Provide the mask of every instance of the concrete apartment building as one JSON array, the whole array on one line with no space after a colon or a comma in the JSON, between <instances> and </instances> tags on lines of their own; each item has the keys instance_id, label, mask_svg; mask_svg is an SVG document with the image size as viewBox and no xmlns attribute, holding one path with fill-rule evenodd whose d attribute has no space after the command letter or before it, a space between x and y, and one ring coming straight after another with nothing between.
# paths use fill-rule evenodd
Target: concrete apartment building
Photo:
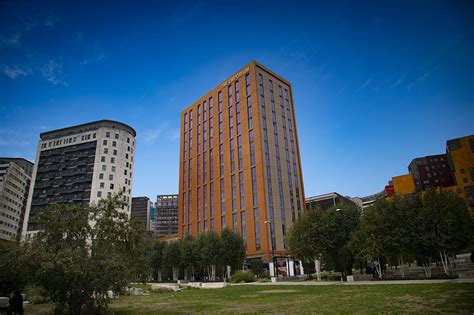
<instances>
[{"instance_id":1,"label":"concrete apartment building","mask_svg":"<svg viewBox=\"0 0 474 315\"><path fill-rule=\"evenodd\" d=\"M130 214L130 207L136 131L126 124L110 120L101 120L41 133L36 156L26 210L25 221L23 227L22 238L27 239L39 229L37 219L37 215L47 206L53 203L73 203L87 204L96 202L102 198L115 194L122 193L124 201L129 203L123 210Z\"/></svg>"},{"instance_id":2,"label":"concrete apartment building","mask_svg":"<svg viewBox=\"0 0 474 315\"><path fill-rule=\"evenodd\" d=\"M423 191L431 188L444 187L448 187L454 185L454 183L448 161L447 154L439 154L413 159L408 167L409 172L412 176L415 184L416 191Z\"/></svg>"},{"instance_id":3,"label":"concrete apartment building","mask_svg":"<svg viewBox=\"0 0 474 315\"><path fill-rule=\"evenodd\" d=\"M337 205L341 205L354 206L355 204L349 197L345 197L336 192L335 192L314 196L306 198L305 203L306 201L306 206L307 210L318 207L322 210L327 210Z\"/></svg>"},{"instance_id":4,"label":"concrete apartment building","mask_svg":"<svg viewBox=\"0 0 474 315\"><path fill-rule=\"evenodd\" d=\"M452 191L462 197L466 202L469 208L471 216L474 216L474 135L468 136L453 139L446 141L446 154L433 155L414 159L410 164L408 168L409 174L402 175L393 177L390 183L386 188L388 198L397 195L404 195L435 188Z\"/></svg>"},{"instance_id":5,"label":"concrete apartment building","mask_svg":"<svg viewBox=\"0 0 474 315\"><path fill-rule=\"evenodd\" d=\"M464 198L470 210L471 216L474 216L474 135L470 135L464 137L448 140L446 146L446 150L449 161L450 168L454 183L454 186L448 188Z\"/></svg>"},{"instance_id":6,"label":"concrete apartment building","mask_svg":"<svg viewBox=\"0 0 474 315\"><path fill-rule=\"evenodd\" d=\"M148 197L133 197L131 204L131 217L136 219L141 224L143 228L147 230L151 230L151 210L154 206Z\"/></svg>"},{"instance_id":7,"label":"concrete apartment building","mask_svg":"<svg viewBox=\"0 0 474 315\"><path fill-rule=\"evenodd\" d=\"M180 171L179 190L179 215L178 220L179 236L196 235L210 229L219 232L227 228L240 234L247 243L247 258L261 258L268 262L277 257L288 262L288 253L285 237L292 225L305 212L304 191L291 83L256 62L251 62L226 80L200 98L181 113Z\"/></svg>"},{"instance_id":8,"label":"concrete apartment building","mask_svg":"<svg viewBox=\"0 0 474 315\"><path fill-rule=\"evenodd\" d=\"M155 206L155 230L158 237L163 238L175 237L178 233L178 194L169 194L167 195L158 195L157 200Z\"/></svg>"},{"instance_id":9,"label":"concrete apartment building","mask_svg":"<svg viewBox=\"0 0 474 315\"><path fill-rule=\"evenodd\" d=\"M31 180L33 168L33 163L27 160L20 158L0 158L0 240L9 241L18 241L21 234L21 230L23 222Z\"/></svg>"}]
</instances>

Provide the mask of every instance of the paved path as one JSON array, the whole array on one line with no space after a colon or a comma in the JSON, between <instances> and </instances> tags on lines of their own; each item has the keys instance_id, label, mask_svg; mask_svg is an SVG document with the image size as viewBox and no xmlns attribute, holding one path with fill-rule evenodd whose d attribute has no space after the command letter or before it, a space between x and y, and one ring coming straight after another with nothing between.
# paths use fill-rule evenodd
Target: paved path
<instances>
[{"instance_id":1,"label":"paved path","mask_svg":"<svg viewBox=\"0 0 474 315\"><path fill-rule=\"evenodd\" d=\"M474 283L474 278L468 278L466 279L444 279L422 280L396 280L366 281L343 282L331 281L292 281L270 282L260 282L246 283L230 284L233 285L291 285L307 285L311 286L342 285L380 285L403 284L421 284L444 283Z\"/></svg>"}]
</instances>

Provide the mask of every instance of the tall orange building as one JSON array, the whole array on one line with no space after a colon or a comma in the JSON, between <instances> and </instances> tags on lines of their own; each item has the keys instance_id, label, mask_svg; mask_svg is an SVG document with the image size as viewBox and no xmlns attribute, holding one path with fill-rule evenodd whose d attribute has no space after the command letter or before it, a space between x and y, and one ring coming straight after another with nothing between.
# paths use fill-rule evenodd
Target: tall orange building
<instances>
[{"instance_id":1,"label":"tall orange building","mask_svg":"<svg viewBox=\"0 0 474 315\"><path fill-rule=\"evenodd\" d=\"M285 237L292 225L305 211L303 182L291 84L287 81L255 61L247 65L182 111L181 122L179 199L179 236L191 235L195 236L207 230L222 231L225 227L238 233L245 239L247 247L247 257L252 258L260 257L269 262L274 257L286 257L288 254Z\"/></svg>"}]
</instances>

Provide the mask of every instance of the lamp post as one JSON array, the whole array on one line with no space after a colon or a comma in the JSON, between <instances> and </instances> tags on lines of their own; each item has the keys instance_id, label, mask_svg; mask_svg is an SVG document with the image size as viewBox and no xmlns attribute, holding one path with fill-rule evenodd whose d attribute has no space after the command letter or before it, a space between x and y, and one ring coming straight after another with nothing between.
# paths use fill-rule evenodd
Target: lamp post
<instances>
[{"instance_id":1,"label":"lamp post","mask_svg":"<svg viewBox=\"0 0 474 315\"><path fill-rule=\"evenodd\" d=\"M264 221L267 227L267 234L268 234L270 238L272 254L273 271L273 275L275 278L276 274L275 270L276 270L275 266L274 249L273 239L271 231L272 226L272 222L270 221ZM269 225L270 227L270 228L268 227Z\"/></svg>"}]
</instances>

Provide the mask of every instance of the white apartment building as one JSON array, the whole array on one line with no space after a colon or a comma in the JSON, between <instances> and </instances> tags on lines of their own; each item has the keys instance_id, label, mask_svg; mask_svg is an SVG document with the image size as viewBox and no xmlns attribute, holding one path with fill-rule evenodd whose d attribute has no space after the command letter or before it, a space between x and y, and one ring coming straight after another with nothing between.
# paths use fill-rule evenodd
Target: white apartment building
<instances>
[{"instance_id":1,"label":"white apartment building","mask_svg":"<svg viewBox=\"0 0 474 315\"><path fill-rule=\"evenodd\" d=\"M41 133L37 151L31 186L26 207L25 222L23 226L22 238L28 240L38 229L37 215L47 206L53 203L67 203L71 202L85 204L94 203L113 194L122 193L124 199L129 205L124 209L130 216L130 210L136 133L133 128L120 122L109 120L102 120Z\"/></svg>"},{"instance_id":2,"label":"white apartment building","mask_svg":"<svg viewBox=\"0 0 474 315\"><path fill-rule=\"evenodd\" d=\"M0 239L8 241L17 241L21 231L31 179L33 163L21 158L0 158Z\"/></svg>"}]
</instances>

